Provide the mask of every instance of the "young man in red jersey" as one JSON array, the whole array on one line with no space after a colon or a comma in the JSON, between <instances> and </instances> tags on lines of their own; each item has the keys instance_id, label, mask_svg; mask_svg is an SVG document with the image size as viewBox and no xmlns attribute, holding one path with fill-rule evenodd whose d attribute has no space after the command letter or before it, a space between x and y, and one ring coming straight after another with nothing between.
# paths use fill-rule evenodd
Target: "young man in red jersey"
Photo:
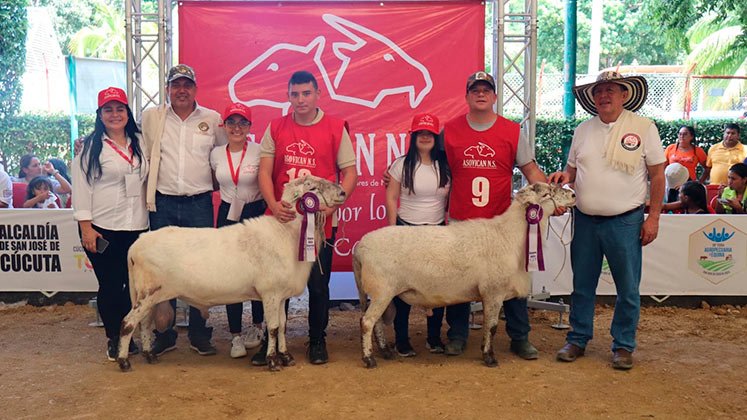
<instances>
[{"instance_id":1,"label":"young man in red jersey","mask_svg":"<svg viewBox=\"0 0 747 420\"><path fill-rule=\"evenodd\" d=\"M315 77L307 71L297 71L291 77L288 84L288 97L293 109L292 113L274 120L269 125L262 138L259 173L259 188L268 206L268 211L284 224L296 218L296 211L290 204L280 200L285 182L309 174L340 183L347 196L351 195L357 183L356 158L345 120L325 114L317 105L321 93ZM325 364L328 360L325 333L329 318L329 284L336 227L336 207L322 208L328 217L325 231L326 241L320 249L318 257L321 264L314 264L308 280L309 298L309 342L308 357L311 364ZM253 365L264 365L267 347L266 339L259 351L252 359Z\"/></svg>"}]
</instances>

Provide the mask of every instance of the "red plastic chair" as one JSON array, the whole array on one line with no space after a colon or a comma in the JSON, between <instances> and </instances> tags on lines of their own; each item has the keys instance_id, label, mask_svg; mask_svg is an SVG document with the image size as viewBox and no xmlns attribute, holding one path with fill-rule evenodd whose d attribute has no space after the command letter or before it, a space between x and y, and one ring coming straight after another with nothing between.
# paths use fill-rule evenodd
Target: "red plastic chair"
<instances>
[{"instance_id":1,"label":"red plastic chair","mask_svg":"<svg viewBox=\"0 0 747 420\"><path fill-rule=\"evenodd\" d=\"M12 184L13 190L13 208L22 208L24 203L26 200L26 196L27 184L25 183L15 182Z\"/></svg>"},{"instance_id":2,"label":"red plastic chair","mask_svg":"<svg viewBox=\"0 0 747 420\"><path fill-rule=\"evenodd\" d=\"M714 197L718 196L718 191L721 185L717 184L707 184L706 187L707 198L706 202L711 203Z\"/></svg>"}]
</instances>

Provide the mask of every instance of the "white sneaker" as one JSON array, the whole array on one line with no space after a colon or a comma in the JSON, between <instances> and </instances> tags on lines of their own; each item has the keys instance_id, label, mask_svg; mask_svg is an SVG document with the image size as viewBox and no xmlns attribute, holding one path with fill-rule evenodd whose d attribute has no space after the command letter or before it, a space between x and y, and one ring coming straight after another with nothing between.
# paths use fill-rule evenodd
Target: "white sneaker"
<instances>
[{"instance_id":1,"label":"white sneaker","mask_svg":"<svg viewBox=\"0 0 747 420\"><path fill-rule=\"evenodd\" d=\"M239 358L247 356L247 352L244 343L244 339L240 336L235 336L232 340L232 345L230 355L233 358Z\"/></svg>"},{"instance_id":2,"label":"white sneaker","mask_svg":"<svg viewBox=\"0 0 747 420\"><path fill-rule=\"evenodd\" d=\"M263 330L252 324L247 330L244 341L245 346L248 350L260 346L263 335Z\"/></svg>"}]
</instances>

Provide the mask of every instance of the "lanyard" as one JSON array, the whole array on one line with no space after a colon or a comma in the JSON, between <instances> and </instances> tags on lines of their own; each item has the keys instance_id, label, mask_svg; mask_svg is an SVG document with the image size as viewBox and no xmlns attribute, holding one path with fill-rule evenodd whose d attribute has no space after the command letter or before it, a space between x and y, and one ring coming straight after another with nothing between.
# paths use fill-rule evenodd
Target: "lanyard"
<instances>
[{"instance_id":1,"label":"lanyard","mask_svg":"<svg viewBox=\"0 0 747 420\"><path fill-rule=\"evenodd\" d=\"M231 177L235 185L238 186L238 183L240 168L246 153L247 148L247 144L245 141L240 161L235 170L234 171L234 167L231 154L229 150L229 146L226 144L226 152L227 160L229 165L229 169Z\"/></svg>"},{"instance_id":2,"label":"lanyard","mask_svg":"<svg viewBox=\"0 0 747 420\"><path fill-rule=\"evenodd\" d=\"M129 166L133 166L133 157L134 153L131 144L128 148L128 149L130 153L130 157L126 156L110 139L105 139L105 142L117 153L126 161L131 165Z\"/></svg>"}]
</instances>

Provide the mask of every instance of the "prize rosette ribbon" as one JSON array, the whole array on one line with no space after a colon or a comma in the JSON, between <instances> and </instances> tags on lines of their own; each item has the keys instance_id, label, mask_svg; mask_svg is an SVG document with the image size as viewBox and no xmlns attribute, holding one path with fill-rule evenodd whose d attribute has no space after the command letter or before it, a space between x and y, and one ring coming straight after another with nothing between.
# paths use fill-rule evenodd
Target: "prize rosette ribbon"
<instances>
[{"instance_id":1,"label":"prize rosette ribbon","mask_svg":"<svg viewBox=\"0 0 747 420\"><path fill-rule=\"evenodd\" d=\"M318 198L314 193L308 192L302 196L299 206L302 216L301 231L299 237L299 248L298 261L308 261L312 262L316 260L315 233L315 214L320 210L320 203Z\"/></svg>"},{"instance_id":2,"label":"prize rosette ribbon","mask_svg":"<svg viewBox=\"0 0 747 420\"><path fill-rule=\"evenodd\" d=\"M543 215L543 210L541 206L537 204L531 204L526 208L527 234L525 256L525 270L529 272L545 270L542 249L542 244L541 233L539 228L539 224Z\"/></svg>"}]
</instances>

